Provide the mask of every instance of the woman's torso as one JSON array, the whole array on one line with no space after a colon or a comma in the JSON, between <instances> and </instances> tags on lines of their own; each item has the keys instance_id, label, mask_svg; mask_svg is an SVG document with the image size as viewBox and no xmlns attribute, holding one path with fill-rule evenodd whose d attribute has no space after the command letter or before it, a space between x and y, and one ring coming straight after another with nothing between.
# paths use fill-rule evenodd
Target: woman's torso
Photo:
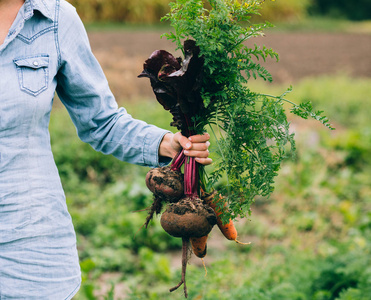
<instances>
[{"instance_id":1,"label":"woman's torso","mask_svg":"<svg viewBox=\"0 0 371 300\"><path fill-rule=\"evenodd\" d=\"M60 179L52 156L48 126L56 84L56 76L58 69L58 55L55 12L55 5L58 1L38 1L27 1L21 9L4 42L0 47L0 299L16 298L23 299L65 299L80 283L80 274L76 249L76 240L70 216L67 209Z\"/></svg>"}]
</instances>

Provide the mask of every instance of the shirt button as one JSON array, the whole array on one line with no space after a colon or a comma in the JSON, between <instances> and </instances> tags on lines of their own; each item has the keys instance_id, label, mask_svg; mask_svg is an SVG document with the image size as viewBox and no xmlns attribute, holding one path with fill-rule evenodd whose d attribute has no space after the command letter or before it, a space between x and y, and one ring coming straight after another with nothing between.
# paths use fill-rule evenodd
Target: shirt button
<instances>
[{"instance_id":1,"label":"shirt button","mask_svg":"<svg viewBox=\"0 0 371 300\"><path fill-rule=\"evenodd\" d=\"M38 61L34 61L33 64L36 68L39 64Z\"/></svg>"}]
</instances>

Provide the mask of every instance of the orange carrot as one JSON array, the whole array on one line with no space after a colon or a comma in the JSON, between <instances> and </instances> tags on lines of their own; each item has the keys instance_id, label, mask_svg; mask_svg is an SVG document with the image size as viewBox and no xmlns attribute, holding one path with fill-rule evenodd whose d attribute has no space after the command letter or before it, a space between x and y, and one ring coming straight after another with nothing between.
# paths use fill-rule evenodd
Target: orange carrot
<instances>
[{"instance_id":1,"label":"orange carrot","mask_svg":"<svg viewBox=\"0 0 371 300\"><path fill-rule=\"evenodd\" d=\"M251 244L249 243L243 243L237 240L237 231L232 220L230 219L228 223L224 224L223 223L221 219L221 216L222 212L217 206L218 200L215 200L216 191L213 191L213 192L209 194L205 194L205 196L203 199L205 202L207 204L213 209L216 215L217 219L217 224L219 228L223 234L228 240L232 240L240 244ZM225 203L223 207L227 208L227 203ZM221 199L222 197L220 194L219 198Z\"/></svg>"},{"instance_id":2,"label":"orange carrot","mask_svg":"<svg viewBox=\"0 0 371 300\"><path fill-rule=\"evenodd\" d=\"M194 237L191 237L190 240L193 252L197 257L202 258L206 256L207 250L207 241L208 235L203 236L198 238Z\"/></svg>"}]
</instances>

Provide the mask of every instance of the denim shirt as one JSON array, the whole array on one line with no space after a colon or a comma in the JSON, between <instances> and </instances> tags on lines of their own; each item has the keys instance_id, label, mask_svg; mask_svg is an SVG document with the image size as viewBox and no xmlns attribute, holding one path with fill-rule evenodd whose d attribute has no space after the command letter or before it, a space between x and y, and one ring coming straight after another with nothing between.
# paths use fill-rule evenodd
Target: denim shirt
<instances>
[{"instance_id":1,"label":"denim shirt","mask_svg":"<svg viewBox=\"0 0 371 300\"><path fill-rule=\"evenodd\" d=\"M81 278L76 247L76 238L70 216L67 210L64 194L56 166L52 155L48 127L53 98L56 92L68 111L81 139L90 144L93 148L106 154L111 154L121 160L140 165L151 166L159 165L158 148L163 136L167 131L134 119L122 108L118 108L101 68L91 51L86 32L74 8L64 0L26 0L19 12L4 42L0 47L0 299L53 299L71 299L79 287Z\"/></svg>"}]
</instances>

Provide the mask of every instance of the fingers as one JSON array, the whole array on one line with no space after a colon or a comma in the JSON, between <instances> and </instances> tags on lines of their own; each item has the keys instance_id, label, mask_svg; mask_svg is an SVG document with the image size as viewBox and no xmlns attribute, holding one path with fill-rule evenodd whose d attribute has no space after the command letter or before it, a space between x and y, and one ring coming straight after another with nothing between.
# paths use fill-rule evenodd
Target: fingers
<instances>
[{"instance_id":1,"label":"fingers","mask_svg":"<svg viewBox=\"0 0 371 300\"><path fill-rule=\"evenodd\" d=\"M182 135L178 132L174 135L174 140L178 142L182 147L183 148L187 150L201 150L199 151L207 150L210 144L208 141L210 138L209 134L199 135L195 135L188 138Z\"/></svg>"},{"instance_id":2,"label":"fingers","mask_svg":"<svg viewBox=\"0 0 371 300\"><path fill-rule=\"evenodd\" d=\"M178 132L174 135L174 139L178 141L178 142L181 146L183 149L187 149L187 150L192 148L192 143L190 139L182 135Z\"/></svg>"},{"instance_id":3,"label":"fingers","mask_svg":"<svg viewBox=\"0 0 371 300\"><path fill-rule=\"evenodd\" d=\"M196 157L195 160L199 163L203 165L209 165L213 163L211 162L213 162L211 158L202 158Z\"/></svg>"},{"instance_id":4,"label":"fingers","mask_svg":"<svg viewBox=\"0 0 371 300\"><path fill-rule=\"evenodd\" d=\"M190 151L196 151L200 152L207 151L210 145L210 143L208 140L207 142L201 143L192 143L190 148L185 148L185 152Z\"/></svg>"},{"instance_id":5,"label":"fingers","mask_svg":"<svg viewBox=\"0 0 371 300\"><path fill-rule=\"evenodd\" d=\"M193 143L203 143L209 140L210 139L210 135L207 133L206 133L202 135L194 135L189 137L189 140Z\"/></svg>"},{"instance_id":6,"label":"fingers","mask_svg":"<svg viewBox=\"0 0 371 300\"><path fill-rule=\"evenodd\" d=\"M187 144L188 148L187 146L184 150L184 154L191 157L195 157L196 161L201 164L206 165L208 165L212 163L212 159L208 157L209 155L209 151L208 149L210 145L209 138L211 137L207 134L204 135L197 135L189 137L189 141L191 141L191 145L190 146L188 142Z\"/></svg>"},{"instance_id":7,"label":"fingers","mask_svg":"<svg viewBox=\"0 0 371 300\"><path fill-rule=\"evenodd\" d=\"M212 159L208 157L209 153L209 152L207 149L203 151L188 150L184 150L184 153L186 156L195 157L195 160L199 163L204 165L208 165L212 163Z\"/></svg>"},{"instance_id":8,"label":"fingers","mask_svg":"<svg viewBox=\"0 0 371 300\"><path fill-rule=\"evenodd\" d=\"M212 163L212 159L208 157L209 155L208 147L210 146L210 141L209 143L210 135L207 133L200 135L195 135L188 138L182 135L179 132L174 135L174 139L184 150L184 154L191 157L195 157L195 160L199 163L204 165L208 165Z\"/></svg>"},{"instance_id":9,"label":"fingers","mask_svg":"<svg viewBox=\"0 0 371 300\"><path fill-rule=\"evenodd\" d=\"M209 147L210 143L208 142L210 138L210 134L206 133L202 135L197 135L191 136L188 138L182 135L178 132L179 133L176 133L174 137L184 149L189 150L192 148L192 150L205 150Z\"/></svg>"}]
</instances>

